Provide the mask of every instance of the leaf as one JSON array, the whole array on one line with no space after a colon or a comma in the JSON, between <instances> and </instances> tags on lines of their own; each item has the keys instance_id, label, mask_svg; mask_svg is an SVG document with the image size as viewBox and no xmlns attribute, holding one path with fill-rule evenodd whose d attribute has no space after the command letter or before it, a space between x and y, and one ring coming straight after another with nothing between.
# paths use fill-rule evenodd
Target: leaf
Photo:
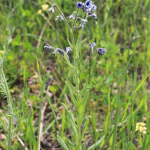
<instances>
[{"instance_id":1,"label":"leaf","mask_svg":"<svg viewBox=\"0 0 150 150\"><path fill-rule=\"evenodd\" d=\"M83 138L87 128L88 123L89 125L89 120L87 120L84 125L82 135L81 134L80 142L81 142Z\"/></svg>"},{"instance_id":2,"label":"leaf","mask_svg":"<svg viewBox=\"0 0 150 150\"><path fill-rule=\"evenodd\" d=\"M61 132L57 118L52 105L50 100L47 94L47 98L49 103L52 110L52 112L54 116L58 129L61 135Z\"/></svg>"},{"instance_id":3,"label":"leaf","mask_svg":"<svg viewBox=\"0 0 150 150\"><path fill-rule=\"evenodd\" d=\"M73 149L74 150L75 150L75 146L74 145L69 139L65 137L64 139L67 145Z\"/></svg>"},{"instance_id":4,"label":"leaf","mask_svg":"<svg viewBox=\"0 0 150 150\"><path fill-rule=\"evenodd\" d=\"M89 94L89 90L87 90L83 99L82 106L82 115L81 122L83 120L83 116L84 116L85 109L87 102Z\"/></svg>"},{"instance_id":5,"label":"leaf","mask_svg":"<svg viewBox=\"0 0 150 150\"><path fill-rule=\"evenodd\" d=\"M77 88L72 85L68 79L67 77L66 80L66 81L73 91L77 93L78 92L79 92Z\"/></svg>"},{"instance_id":6,"label":"leaf","mask_svg":"<svg viewBox=\"0 0 150 150\"><path fill-rule=\"evenodd\" d=\"M114 130L113 137L112 150L115 150L115 145L117 134L117 129L118 119L119 107L120 93L120 87L119 89L117 99L117 106L116 110L115 119Z\"/></svg>"},{"instance_id":7,"label":"leaf","mask_svg":"<svg viewBox=\"0 0 150 150\"><path fill-rule=\"evenodd\" d=\"M73 45L71 43L67 37L67 39L68 43L72 50L74 49Z\"/></svg>"},{"instance_id":8,"label":"leaf","mask_svg":"<svg viewBox=\"0 0 150 150\"><path fill-rule=\"evenodd\" d=\"M80 46L86 42L87 40L87 38L86 38L79 43Z\"/></svg>"},{"instance_id":9,"label":"leaf","mask_svg":"<svg viewBox=\"0 0 150 150\"><path fill-rule=\"evenodd\" d=\"M129 150L130 146L132 141L130 141L127 146L125 150Z\"/></svg>"},{"instance_id":10,"label":"leaf","mask_svg":"<svg viewBox=\"0 0 150 150\"><path fill-rule=\"evenodd\" d=\"M64 55L64 60L65 58L66 62L70 68L71 67L74 71L75 68L70 62L67 57L67 55Z\"/></svg>"},{"instance_id":11,"label":"leaf","mask_svg":"<svg viewBox=\"0 0 150 150\"><path fill-rule=\"evenodd\" d=\"M77 102L74 96L70 86L69 85L67 81L66 82L66 83L68 87L71 99L73 103L77 110Z\"/></svg>"},{"instance_id":12,"label":"leaf","mask_svg":"<svg viewBox=\"0 0 150 150\"><path fill-rule=\"evenodd\" d=\"M150 72L142 81L139 85L134 92L135 94L137 92L140 87L141 87L143 83L147 78L150 74Z\"/></svg>"},{"instance_id":13,"label":"leaf","mask_svg":"<svg viewBox=\"0 0 150 150\"><path fill-rule=\"evenodd\" d=\"M88 75L84 86L80 93L81 98L82 96L85 92L87 89L87 87L89 79L89 75Z\"/></svg>"},{"instance_id":14,"label":"leaf","mask_svg":"<svg viewBox=\"0 0 150 150\"><path fill-rule=\"evenodd\" d=\"M72 116L72 115L67 108L63 102L62 104L65 108L67 112L72 126L73 130L76 143L77 143L78 139L78 134L77 129L78 131L77 125L76 125Z\"/></svg>"},{"instance_id":15,"label":"leaf","mask_svg":"<svg viewBox=\"0 0 150 150\"><path fill-rule=\"evenodd\" d=\"M78 59L79 57L79 39L77 39L76 45L76 49L75 58Z\"/></svg>"},{"instance_id":16,"label":"leaf","mask_svg":"<svg viewBox=\"0 0 150 150\"><path fill-rule=\"evenodd\" d=\"M131 61L134 54L132 54L129 60L123 73L118 85L120 85L123 79L125 73L130 62Z\"/></svg>"},{"instance_id":17,"label":"leaf","mask_svg":"<svg viewBox=\"0 0 150 150\"><path fill-rule=\"evenodd\" d=\"M98 147L102 142L105 136L102 137L102 138L90 147L86 150L92 150L94 148Z\"/></svg>"},{"instance_id":18,"label":"leaf","mask_svg":"<svg viewBox=\"0 0 150 150\"><path fill-rule=\"evenodd\" d=\"M132 118L134 117L132 116L135 116L138 110L143 106L144 102L144 100L142 100L139 107L131 114L124 120L120 123L117 125L119 126L127 122L128 121Z\"/></svg>"},{"instance_id":19,"label":"leaf","mask_svg":"<svg viewBox=\"0 0 150 150\"><path fill-rule=\"evenodd\" d=\"M57 135L57 139L60 145L63 149L64 150L69 150L64 141L59 135Z\"/></svg>"}]
</instances>

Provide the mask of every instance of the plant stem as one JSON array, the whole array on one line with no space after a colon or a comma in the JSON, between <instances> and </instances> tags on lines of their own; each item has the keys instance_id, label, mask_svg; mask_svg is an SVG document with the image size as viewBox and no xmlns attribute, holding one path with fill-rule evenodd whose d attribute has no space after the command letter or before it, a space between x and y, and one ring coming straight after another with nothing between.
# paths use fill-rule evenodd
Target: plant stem
<instances>
[{"instance_id":1,"label":"plant stem","mask_svg":"<svg viewBox=\"0 0 150 150\"><path fill-rule=\"evenodd\" d=\"M77 17L78 11L79 13L79 7L76 13L75 19L73 23L72 30L73 42L74 47L75 47L75 43L74 34L74 28L76 23Z\"/></svg>"},{"instance_id":2,"label":"plant stem","mask_svg":"<svg viewBox=\"0 0 150 150\"><path fill-rule=\"evenodd\" d=\"M79 11L79 7L76 13L75 19L73 23L72 30L74 33L74 28L76 23L78 11Z\"/></svg>"},{"instance_id":3,"label":"plant stem","mask_svg":"<svg viewBox=\"0 0 150 150\"><path fill-rule=\"evenodd\" d=\"M2 80L3 82L4 80L3 84L5 89L5 93L7 97L8 106L9 114L11 114L13 112L11 103L11 99L9 90L7 82L5 77L4 72L2 67L3 67L1 63L0 69L0 73ZM8 128L9 126L8 133L8 141L7 150L11 150L12 135L11 130L12 121L12 117L10 115L9 118L9 123ZM2 62L1 56L0 58L0 62Z\"/></svg>"},{"instance_id":4,"label":"plant stem","mask_svg":"<svg viewBox=\"0 0 150 150\"><path fill-rule=\"evenodd\" d=\"M79 63L78 65L79 53L79 44L82 40L83 35L84 27L82 27L82 31L79 43L78 44L78 48L76 50L75 65L75 77L76 89L77 87L78 91L81 91L79 89L79 83L80 83L79 79L79 75L77 75L78 73L78 67ZM78 107L77 118L78 132L78 136L81 137L81 126L82 120L79 119L81 119L80 114L81 116L80 112L81 114L80 109L80 105L83 105L81 104L82 102L81 97L79 93L80 92L77 93ZM80 137L77 144L78 146L79 144L78 149L79 150L81 150L80 141Z\"/></svg>"},{"instance_id":5,"label":"plant stem","mask_svg":"<svg viewBox=\"0 0 150 150\"><path fill-rule=\"evenodd\" d=\"M66 19L63 14L57 6L53 1L54 0L50 0L59 12L63 18L67 25L71 33L72 33L72 31Z\"/></svg>"}]
</instances>

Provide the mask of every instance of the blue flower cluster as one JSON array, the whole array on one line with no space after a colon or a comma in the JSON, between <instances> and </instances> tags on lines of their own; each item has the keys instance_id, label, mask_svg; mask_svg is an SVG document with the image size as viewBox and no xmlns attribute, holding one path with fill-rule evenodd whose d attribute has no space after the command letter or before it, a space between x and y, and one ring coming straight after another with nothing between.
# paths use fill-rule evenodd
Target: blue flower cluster
<instances>
[{"instance_id":1,"label":"blue flower cluster","mask_svg":"<svg viewBox=\"0 0 150 150\"><path fill-rule=\"evenodd\" d=\"M99 55L104 55L106 53L106 49L102 48L97 48L96 50ZM93 52L93 50L96 45L96 43L92 42L94 43L90 43L89 45L92 50L92 54Z\"/></svg>"},{"instance_id":2,"label":"blue flower cluster","mask_svg":"<svg viewBox=\"0 0 150 150\"><path fill-rule=\"evenodd\" d=\"M75 3L77 4L75 5L79 8L83 10L83 12L87 13L87 17L91 16L92 17L95 19L97 19L97 16L94 12L97 8L98 7L93 4L92 5L92 1L88 0L84 3L80 2Z\"/></svg>"},{"instance_id":3,"label":"blue flower cluster","mask_svg":"<svg viewBox=\"0 0 150 150\"><path fill-rule=\"evenodd\" d=\"M100 55L104 55L106 53L106 49L102 48L98 48L97 51L98 54Z\"/></svg>"},{"instance_id":4,"label":"blue flower cluster","mask_svg":"<svg viewBox=\"0 0 150 150\"><path fill-rule=\"evenodd\" d=\"M63 50L59 48L56 48L56 49L51 46L52 45L47 44L44 46L44 50L49 51L47 52L51 52L51 54L55 54L55 56L57 51L60 55L64 55L65 54L68 58L68 53L72 51L73 50L69 47L66 47L66 51Z\"/></svg>"}]
</instances>

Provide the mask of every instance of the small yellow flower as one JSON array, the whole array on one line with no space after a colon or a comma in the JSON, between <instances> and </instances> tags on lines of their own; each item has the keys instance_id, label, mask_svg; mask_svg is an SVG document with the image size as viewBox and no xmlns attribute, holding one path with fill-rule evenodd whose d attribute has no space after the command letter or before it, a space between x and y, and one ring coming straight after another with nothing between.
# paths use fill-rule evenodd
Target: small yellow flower
<instances>
[{"instance_id":1,"label":"small yellow flower","mask_svg":"<svg viewBox=\"0 0 150 150\"><path fill-rule=\"evenodd\" d=\"M140 131L141 133L146 134L146 132L147 128L145 126L146 124L142 122L138 122L140 123L136 123L136 131Z\"/></svg>"},{"instance_id":2,"label":"small yellow flower","mask_svg":"<svg viewBox=\"0 0 150 150\"><path fill-rule=\"evenodd\" d=\"M147 21L147 18L145 17L142 19L145 21Z\"/></svg>"},{"instance_id":3,"label":"small yellow flower","mask_svg":"<svg viewBox=\"0 0 150 150\"><path fill-rule=\"evenodd\" d=\"M38 10L37 14L41 14L42 12L41 8L40 10Z\"/></svg>"},{"instance_id":4,"label":"small yellow flower","mask_svg":"<svg viewBox=\"0 0 150 150\"><path fill-rule=\"evenodd\" d=\"M44 9L46 11L48 9L49 5L43 5L41 6L43 11Z\"/></svg>"},{"instance_id":5,"label":"small yellow flower","mask_svg":"<svg viewBox=\"0 0 150 150\"><path fill-rule=\"evenodd\" d=\"M4 54L4 51L0 50L0 54Z\"/></svg>"}]
</instances>

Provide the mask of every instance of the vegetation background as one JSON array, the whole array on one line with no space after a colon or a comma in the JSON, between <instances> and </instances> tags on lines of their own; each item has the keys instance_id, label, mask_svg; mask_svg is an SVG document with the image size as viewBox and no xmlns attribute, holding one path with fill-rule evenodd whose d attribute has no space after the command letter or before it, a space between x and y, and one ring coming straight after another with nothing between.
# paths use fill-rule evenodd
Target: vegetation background
<instances>
[{"instance_id":1,"label":"vegetation background","mask_svg":"<svg viewBox=\"0 0 150 150\"><path fill-rule=\"evenodd\" d=\"M87 141L86 146L88 147L105 134L105 140L98 149L102 149L107 150L112 148L125 150L150 149L150 118L149 120L150 96L150 62L150 0L93 0L97 8L97 21L89 20L85 28L84 37L89 38L80 51L83 55L82 60L83 64L91 52L89 47L89 43L96 42L97 46L106 48L107 52L104 56L94 55L89 64L80 77L81 82L85 81L88 74L90 74L89 84L90 94L85 116L90 116L90 122L86 135ZM38 134L39 129L38 122L42 121L43 127L41 145L41 149L53 149L51 148L61 149L56 139L56 135L59 134L57 126L46 96L45 91L47 92L55 110L60 127L64 134L71 138L71 131L68 129L70 125L66 116L65 111L60 103L67 103L70 108L74 110L70 103L68 90L65 84L65 78L69 76L68 67L60 56L56 58L49 55L49 53L43 50L43 46L46 42L56 48L59 47L63 49L68 46L67 39L69 35L67 28L64 22L57 22L55 17L59 14L56 10L54 14L43 11L43 14L46 18L37 13L42 4L49 4L48 1L32 0L0 0L0 54L3 54L3 47L7 40L7 45L10 49L3 67L8 80L14 106L20 109L21 126L16 126L17 123L15 118L13 118L13 123L17 128L15 137L13 138L12 147L15 150L25 149L23 145L30 150L37 150L37 140L41 135ZM77 9L75 5L77 1L67 0L55 0L55 2L62 11L66 17L72 14ZM0 116L4 115L7 111L7 100L0 94ZM135 132L136 122L146 122L147 132L144 136L139 131ZM0 149L6 149L6 134L2 128L0 128ZM81 30L76 29L76 37L81 34ZM43 78L45 87L42 87L41 80ZM79 12L80 16L83 13ZM69 21L70 25L73 22Z\"/></svg>"}]
</instances>

